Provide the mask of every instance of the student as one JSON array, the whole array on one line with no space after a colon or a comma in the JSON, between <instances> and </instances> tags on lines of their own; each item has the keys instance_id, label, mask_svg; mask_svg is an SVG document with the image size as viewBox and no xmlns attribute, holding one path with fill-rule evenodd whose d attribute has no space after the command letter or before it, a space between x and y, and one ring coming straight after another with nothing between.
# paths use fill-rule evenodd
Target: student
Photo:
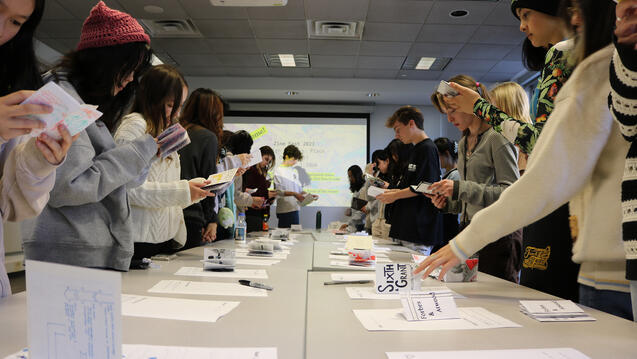
<instances>
[{"instance_id":1,"label":"student","mask_svg":"<svg viewBox=\"0 0 637 359\"><path fill-rule=\"evenodd\" d=\"M301 152L295 145L289 145L284 148L283 155L284 160L282 164L275 169L274 178L275 189L277 192L277 203L276 212L278 220L278 228L290 228L292 224L300 224L299 216L300 204L305 198L306 192L303 191L298 172L294 166L304 158Z\"/></svg>"},{"instance_id":2,"label":"student","mask_svg":"<svg viewBox=\"0 0 637 359\"><path fill-rule=\"evenodd\" d=\"M176 152L152 163L145 182L140 186L128 190L134 232L140 234L135 238L133 260L140 260L164 252L172 252L185 244L187 237L183 213L183 209L191 204L214 194L200 188L207 183L197 180L180 180L180 159ZM169 65L159 65L150 69L140 81L131 113L123 118L114 136L115 142L119 145L128 143L147 133L156 137L175 122L186 99L188 92L186 81L177 69Z\"/></svg>"},{"instance_id":3,"label":"student","mask_svg":"<svg viewBox=\"0 0 637 359\"><path fill-rule=\"evenodd\" d=\"M609 79L609 65L614 50L609 36L615 21L614 3L610 0L577 0L576 10L581 20L579 40L574 51L577 68L556 99L555 107L529 161L526 173L505 191L497 202L477 214L468 227L446 246L420 265L418 271L428 268L427 273L442 264L441 275L472 253L510 231L532 222L568 201L571 213L577 217L577 239L573 247L573 260L581 265L578 278L581 304L629 319L632 313L628 282L625 278L625 253L621 231L622 211L620 194L625 158L629 145L622 139L618 125L613 119L608 107Z\"/></svg>"},{"instance_id":4,"label":"student","mask_svg":"<svg viewBox=\"0 0 637 359\"><path fill-rule=\"evenodd\" d=\"M391 214L391 224L390 237L397 239L404 245L428 255L432 248L443 241L443 225L441 215L428 199L412 190L410 186L425 181L432 183L440 180L440 167L436 148L432 140L428 137L423 128L424 119L422 113L416 108L409 106L400 107L387 121L386 127L394 129L396 138L405 144L412 144L406 167L395 188L378 196L377 199L386 204L394 203Z\"/></svg>"},{"instance_id":5,"label":"student","mask_svg":"<svg viewBox=\"0 0 637 359\"><path fill-rule=\"evenodd\" d=\"M375 170L374 175L385 182L382 188L388 188L390 179L390 157L386 150L376 150L372 155L372 160ZM376 199L373 202L373 206L377 207L377 214L375 218L371 217L372 224L371 227L373 236L384 238L389 238L390 226L386 221L385 216L385 204ZM369 207L368 212L373 213L373 209ZM368 200L371 199L368 195Z\"/></svg>"},{"instance_id":6,"label":"student","mask_svg":"<svg viewBox=\"0 0 637 359\"><path fill-rule=\"evenodd\" d=\"M244 213L247 207L261 208L265 201L265 197L253 196L250 194L243 191L243 174L248 170L242 167L242 173L234 178L234 189L231 198L233 198L238 213ZM242 154L249 155L253 144L253 140L250 134L244 130L239 130L230 137L227 146L227 156L239 155Z\"/></svg>"},{"instance_id":7,"label":"student","mask_svg":"<svg viewBox=\"0 0 637 359\"><path fill-rule=\"evenodd\" d=\"M447 107L443 96L437 92L431 95L432 104L442 113L447 115L448 121L464 134L458 145L458 170L461 180L444 179L431 185L430 189L435 195L428 195L436 207L448 213L461 213L461 227L466 227L477 212L495 202L504 190L519 178L517 166L517 151L512 143L475 115L458 112ZM479 253L479 268L482 272L517 283L521 260L522 230L516 230L482 249ZM484 86L479 84L471 77L464 75L459 75L450 79L449 83L459 83L465 87L481 93L483 98L490 99L490 94Z\"/></svg>"},{"instance_id":8,"label":"student","mask_svg":"<svg viewBox=\"0 0 637 359\"><path fill-rule=\"evenodd\" d=\"M48 200L50 191L55 183L55 169L64 159L73 139L64 126L57 128L63 138L57 141L44 134L40 135L37 139L24 136L35 129L40 129L45 126L39 121L21 117L32 115L51 113L50 107L33 104L19 105L34 92L31 91L42 85L33 48L33 34L41 19L44 9L44 0L6 2L0 16L0 20L7 23L0 39L0 51L3 61L0 65L0 123L0 203L3 221L19 221L36 216L41 211ZM6 271L2 222L0 222L0 298L11 294L10 284Z\"/></svg>"},{"instance_id":9,"label":"student","mask_svg":"<svg viewBox=\"0 0 637 359\"><path fill-rule=\"evenodd\" d=\"M527 67L541 71L532 103L534 124L527 123L522 119L513 117L482 98L479 94L456 84L451 84L461 95L446 99L447 104L457 111L476 115L490 124L498 132L502 133L519 147L522 153L530 154L554 107L555 98L571 74L574 66L569 57L573 44L573 40L562 41L568 34L570 27L558 16L560 2L555 0L515 0L510 4L513 15L520 20L520 28L527 36L523 54ZM567 205L563 205L553 212L524 228L523 249L524 259L520 279L520 284L565 298L577 301L578 295L577 285L572 274L571 248L573 243L569 222L569 213ZM539 61L542 51L539 49L548 49L543 62ZM544 64L538 69L540 63Z\"/></svg>"},{"instance_id":10,"label":"student","mask_svg":"<svg viewBox=\"0 0 637 359\"><path fill-rule=\"evenodd\" d=\"M221 98L212 90L198 87L189 97L185 103L181 114L180 123L187 130L191 143L178 151L181 165L181 179L207 178L212 174L217 173L217 162L222 138L223 118L223 104ZM187 233L187 241L182 249L188 249L216 239L217 233L217 211L215 198L206 198L201 201L193 204L183 210Z\"/></svg>"},{"instance_id":11,"label":"student","mask_svg":"<svg viewBox=\"0 0 637 359\"><path fill-rule=\"evenodd\" d=\"M360 199L360 191L363 187L365 183L362 170L358 165L353 165L348 168L347 173L350 186L350 190L352 193L352 204L355 199ZM364 222L365 212L350 207L350 218L347 224L343 224L340 228L340 230L345 230L351 233L362 231L364 227Z\"/></svg>"},{"instance_id":12,"label":"student","mask_svg":"<svg viewBox=\"0 0 637 359\"><path fill-rule=\"evenodd\" d=\"M392 139L385 149L389 157L389 164L387 176L389 184L387 188L390 189L397 189L400 181L406 170L409 158L411 153L412 145L403 143L398 139ZM388 231L388 237L391 230L392 216L395 203L383 203L384 207L384 217L387 225L389 225ZM394 240L399 241L395 237Z\"/></svg>"},{"instance_id":13,"label":"student","mask_svg":"<svg viewBox=\"0 0 637 359\"><path fill-rule=\"evenodd\" d=\"M616 11L617 25L614 38L616 47L610 67L610 78L611 90L609 101L614 119L620 124L619 128L626 141L630 142L630 148L626 160L622 186L622 203L623 211L622 232L627 260L626 267L626 279L630 280L633 314L633 319L637 321L637 248L634 201L637 197L637 181L635 181L635 169L634 165L637 154L636 134L634 130L636 115L632 109L637 106L637 75L637 53L635 49L636 40L634 23L637 16L634 9L637 5L637 0L625 0L617 5Z\"/></svg>"},{"instance_id":14,"label":"student","mask_svg":"<svg viewBox=\"0 0 637 359\"><path fill-rule=\"evenodd\" d=\"M243 191L252 190L257 190L250 195L254 197L267 198L275 197L275 193L268 190L271 184L268 173L276 165L276 160L274 152L272 148L268 146L262 146L260 150L262 158L261 162L249 168L243 176ZM248 208L246 211L247 231L250 232L264 230L264 223L266 223L270 214L270 200L261 206L256 208Z\"/></svg>"},{"instance_id":15,"label":"student","mask_svg":"<svg viewBox=\"0 0 637 359\"><path fill-rule=\"evenodd\" d=\"M147 134L123 146L116 146L110 132L132 98L137 74L148 66L150 58L149 38L137 21L128 14L108 8L103 2L99 2L91 11L82 28L80 39L77 49L64 56L60 64L45 76L45 81L55 81L78 101L97 105L103 116L83 131L69 150L66 160L56 171L56 181L47 205L36 221L33 235L24 241L25 258L81 266L128 271L133 251L133 234L127 189L143 183L146 171L159 152L155 138Z\"/></svg>"},{"instance_id":16,"label":"student","mask_svg":"<svg viewBox=\"0 0 637 359\"><path fill-rule=\"evenodd\" d=\"M365 215L364 221L366 226L364 228L367 233L372 234L372 228L373 224L379 217L380 202L376 200L376 198L368 195L368 191L371 186L378 186L371 178L365 180L363 187L361 188L359 198L368 201L362 209L362 211ZM367 164L365 169L365 173L373 177L378 178L380 172L376 164L378 157L382 155L385 160L387 160L387 156L384 150L377 150L372 153L371 163ZM381 187L385 188L390 184L382 180L384 182L379 186Z\"/></svg>"},{"instance_id":17,"label":"student","mask_svg":"<svg viewBox=\"0 0 637 359\"><path fill-rule=\"evenodd\" d=\"M434 142L438 150L439 157L441 166L441 170L444 169L442 180L460 181L461 178L457 168L458 155L457 144L445 137L439 137ZM444 239L442 245L445 245L459 233L460 217L458 214L448 213L443 214L444 232ZM441 246L433 250L438 250Z\"/></svg>"}]
</instances>

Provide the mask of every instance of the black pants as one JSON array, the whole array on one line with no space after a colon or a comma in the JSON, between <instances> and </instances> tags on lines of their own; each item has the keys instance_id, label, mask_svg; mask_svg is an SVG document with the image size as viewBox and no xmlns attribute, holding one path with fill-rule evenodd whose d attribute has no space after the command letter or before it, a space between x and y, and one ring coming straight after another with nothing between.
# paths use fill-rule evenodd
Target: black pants
<instances>
[{"instance_id":1,"label":"black pants","mask_svg":"<svg viewBox=\"0 0 637 359\"><path fill-rule=\"evenodd\" d=\"M187 240L184 246L178 250L184 250L196 247L203 245L202 239L203 233L203 226L198 223L190 223L186 222L187 236Z\"/></svg>"},{"instance_id":2,"label":"black pants","mask_svg":"<svg viewBox=\"0 0 637 359\"><path fill-rule=\"evenodd\" d=\"M134 242L134 253L132 259L134 260L136 259L151 258L151 257L161 253L171 253L176 252L172 244L172 240L160 243L150 243Z\"/></svg>"},{"instance_id":3,"label":"black pants","mask_svg":"<svg viewBox=\"0 0 637 359\"><path fill-rule=\"evenodd\" d=\"M263 218L259 216L247 215L246 214L247 232L251 232L262 231L263 229Z\"/></svg>"},{"instance_id":4,"label":"black pants","mask_svg":"<svg viewBox=\"0 0 637 359\"><path fill-rule=\"evenodd\" d=\"M519 230L499 239L495 242L491 243L483 248L478 252L479 260L478 265L479 271L519 284L519 274L521 267L521 263L523 235L522 230Z\"/></svg>"}]
</instances>

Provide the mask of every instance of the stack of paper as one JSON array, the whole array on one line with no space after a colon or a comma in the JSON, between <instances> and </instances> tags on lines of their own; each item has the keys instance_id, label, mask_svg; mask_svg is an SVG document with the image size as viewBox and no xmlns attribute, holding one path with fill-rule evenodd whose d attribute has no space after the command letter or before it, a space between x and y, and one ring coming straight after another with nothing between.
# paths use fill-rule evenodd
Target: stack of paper
<instances>
[{"instance_id":1,"label":"stack of paper","mask_svg":"<svg viewBox=\"0 0 637 359\"><path fill-rule=\"evenodd\" d=\"M207 322L215 322L221 317L227 314L239 305L239 302L212 301L174 298L156 297L122 294L122 315L129 316L176 320Z\"/></svg>"},{"instance_id":2,"label":"stack of paper","mask_svg":"<svg viewBox=\"0 0 637 359\"><path fill-rule=\"evenodd\" d=\"M520 300L520 308L522 312L532 318L542 322L550 322L565 321L569 322L574 321L595 321L596 319L586 313L576 304L569 300Z\"/></svg>"}]
</instances>

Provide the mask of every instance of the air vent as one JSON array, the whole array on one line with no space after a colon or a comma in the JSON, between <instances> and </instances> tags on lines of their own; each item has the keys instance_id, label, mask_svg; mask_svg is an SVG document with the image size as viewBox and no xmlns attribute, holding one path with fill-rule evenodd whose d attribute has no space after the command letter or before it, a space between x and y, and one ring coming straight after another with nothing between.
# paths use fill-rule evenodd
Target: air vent
<instances>
[{"instance_id":1,"label":"air vent","mask_svg":"<svg viewBox=\"0 0 637 359\"><path fill-rule=\"evenodd\" d=\"M264 58L268 67L279 68L285 67L290 68L289 66L283 66L282 59L281 61L281 56L293 56L295 66L291 66L291 68L297 67L306 68L310 67L310 60L307 54L284 55L280 54L263 54Z\"/></svg>"},{"instance_id":2,"label":"air vent","mask_svg":"<svg viewBox=\"0 0 637 359\"><path fill-rule=\"evenodd\" d=\"M332 21L307 20L307 29L309 38L320 39L337 39L360 40L361 41L364 23L363 21L354 22Z\"/></svg>"},{"instance_id":3,"label":"air vent","mask_svg":"<svg viewBox=\"0 0 637 359\"><path fill-rule=\"evenodd\" d=\"M163 20L141 19L141 22L147 32L154 38L199 38L203 36L190 19Z\"/></svg>"},{"instance_id":4,"label":"air vent","mask_svg":"<svg viewBox=\"0 0 637 359\"><path fill-rule=\"evenodd\" d=\"M404 62L401 69L408 70L434 71L442 71L447 65L452 59L448 57L435 58L427 70L423 70L416 68L420 61L421 61L422 57L414 56L409 56Z\"/></svg>"}]
</instances>

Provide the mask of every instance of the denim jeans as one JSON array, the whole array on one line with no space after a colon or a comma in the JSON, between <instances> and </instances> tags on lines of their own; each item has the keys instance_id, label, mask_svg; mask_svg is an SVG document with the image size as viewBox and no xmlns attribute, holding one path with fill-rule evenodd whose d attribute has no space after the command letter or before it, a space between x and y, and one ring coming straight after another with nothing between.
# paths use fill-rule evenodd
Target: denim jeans
<instances>
[{"instance_id":1,"label":"denim jeans","mask_svg":"<svg viewBox=\"0 0 637 359\"><path fill-rule=\"evenodd\" d=\"M633 320L631 300L630 293L608 290L599 290L592 287L580 284L579 289L579 303L586 306L629 320Z\"/></svg>"}]
</instances>

